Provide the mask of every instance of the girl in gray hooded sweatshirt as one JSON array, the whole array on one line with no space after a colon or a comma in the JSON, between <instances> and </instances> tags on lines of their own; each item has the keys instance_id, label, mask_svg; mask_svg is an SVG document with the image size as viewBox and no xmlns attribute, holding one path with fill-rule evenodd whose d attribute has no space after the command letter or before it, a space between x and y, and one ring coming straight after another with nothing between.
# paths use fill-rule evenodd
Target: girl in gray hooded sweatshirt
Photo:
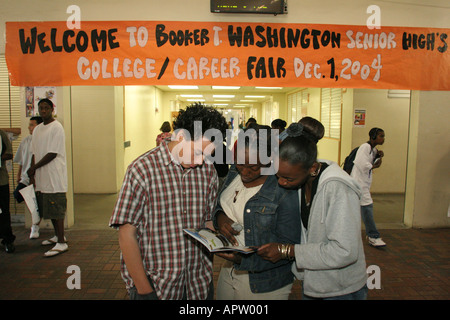
<instances>
[{"instance_id":1,"label":"girl in gray hooded sweatshirt","mask_svg":"<svg viewBox=\"0 0 450 320\"><path fill-rule=\"evenodd\" d=\"M302 222L301 244L286 244L272 243L261 246L258 251L259 255L268 260L275 262L281 259L295 259L292 270L296 277L303 280L303 298L332 299L367 299L367 280L366 265L361 234L360 197L360 189L358 184L334 162L317 160L317 151L316 142L307 135L299 123L297 132L289 136L281 143L279 155L278 183L285 188L298 189L300 201L301 212L298 217Z\"/></svg>"}]
</instances>

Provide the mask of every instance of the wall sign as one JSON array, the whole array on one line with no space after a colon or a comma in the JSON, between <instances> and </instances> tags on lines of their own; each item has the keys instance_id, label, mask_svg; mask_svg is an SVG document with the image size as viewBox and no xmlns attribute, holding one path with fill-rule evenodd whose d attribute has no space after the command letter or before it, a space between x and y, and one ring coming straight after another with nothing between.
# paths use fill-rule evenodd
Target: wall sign
<instances>
[{"instance_id":1,"label":"wall sign","mask_svg":"<svg viewBox=\"0 0 450 320\"><path fill-rule=\"evenodd\" d=\"M448 36L450 29L429 28L385 27L370 30L366 26L282 24L226 22L146 21L83 21L80 29L67 29L66 22L6 22L6 58L12 84L19 86L113 85L157 85L180 84L303 87L326 87L431 90L450 90L450 59L448 47Z\"/></svg>"},{"instance_id":2,"label":"wall sign","mask_svg":"<svg viewBox=\"0 0 450 320\"><path fill-rule=\"evenodd\" d=\"M355 109L354 112L354 127L365 127L366 121L366 110L364 109Z\"/></svg>"}]
</instances>

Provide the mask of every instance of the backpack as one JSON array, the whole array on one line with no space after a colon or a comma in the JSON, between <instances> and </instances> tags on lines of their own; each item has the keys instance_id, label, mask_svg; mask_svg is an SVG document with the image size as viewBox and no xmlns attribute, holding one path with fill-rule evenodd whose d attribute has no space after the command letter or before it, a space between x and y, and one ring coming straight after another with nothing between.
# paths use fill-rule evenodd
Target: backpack
<instances>
[{"instance_id":1,"label":"backpack","mask_svg":"<svg viewBox=\"0 0 450 320\"><path fill-rule=\"evenodd\" d=\"M343 170L347 172L350 175L354 165L354 162L353 162L356 156L357 150L358 152L359 147L355 147L345 159L343 165Z\"/></svg>"}]
</instances>

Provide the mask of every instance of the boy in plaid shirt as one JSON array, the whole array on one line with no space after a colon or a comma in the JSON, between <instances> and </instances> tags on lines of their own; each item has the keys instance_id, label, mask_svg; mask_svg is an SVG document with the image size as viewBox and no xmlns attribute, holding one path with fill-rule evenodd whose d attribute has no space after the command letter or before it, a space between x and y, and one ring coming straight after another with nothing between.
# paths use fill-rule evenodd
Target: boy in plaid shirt
<instances>
[{"instance_id":1,"label":"boy in plaid shirt","mask_svg":"<svg viewBox=\"0 0 450 320\"><path fill-rule=\"evenodd\" d=\"M214 145L204 134L209 129L218 129L224 138L227 124L225 119L216 109L197 104L181 111L174 123L176 130L171 140L164 141L157 147L140 156L129 166L109 225L119 229L119 242L121 249L121 272L131 299L209 299L213 298L212 256L206 253L202 245L184 235L183 229L204 227L211 218L211 213L215 207L218 190L218 177L213 164L204 161L204 156L212 152ZM201 131L197 130L193 122L201 121Z\"/></svg>"}]
</instances>

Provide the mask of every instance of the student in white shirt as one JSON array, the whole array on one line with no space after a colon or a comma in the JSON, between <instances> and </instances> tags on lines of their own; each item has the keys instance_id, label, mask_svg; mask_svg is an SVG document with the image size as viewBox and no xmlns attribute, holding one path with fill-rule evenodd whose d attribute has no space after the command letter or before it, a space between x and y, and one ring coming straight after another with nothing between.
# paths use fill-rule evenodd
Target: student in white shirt
<instances>
[{"instance_id":1,"label":"student in white shirt","mask_svg":"<svg viewBox=\"0 0 450 320\"><path fill-rule=\"evenodd\" d=\"M36 196L38 204L39 214L45 219L51 219L53 225L55 230L55 236L50 239L43 241L42 245L47 245L56 244L53 248L45 253L46 257L54 256L69 250L64 235L64 222L67 204L66 194L67 190L67 174L65 144L65 136L63 127L53 116L54 107L52 101L48 99L41 99L38 104L40 115L44 121L33 130L32 147L33 156L30 168L27 172L31 182L35 184Z\"/></svg>"},{"instance_id":2,"label":"student in white shirt","mask_svg":"<svg viewBox=\"0 0 450 320\"><path fill-rule=\"evenodd\" d=\"M366 233L369 244L375 247L381 247L387 244L380 238L380 234L376 227L373 214L373 202L370 191L372 180L373 169L379 168L382 162L382 158L384 155L383 151L377 150L376 146L384 144L385 138L385 132L379 128L372 128L369 132L369 141L361 145L358 150L355 157L354 164L351 175L360 185L362 193L360 202L362 219L365 225Z\"/></svg>"},{"instance_id":3,"label":"student in white shirt","mask_svg":"<svg viewBox=\"0 0 450 320\"><path fill-rule=\"evenodd\" d=\"M39 124L43 122L42 117L37 116L30 118L28 128L30 135L24 138L20 144L13 160L13 162L17 163L19 166L17 174L17 186L13 194L18 203L25 201L19 191L26 187L30 184L30 180L28 176L27 171L30 167L32 158L31 143L32 139L32 134L35 127ZM39 237L39 224L33 224L31 228L30 239L34 239Z\"/></svg>"}]
</instances>

